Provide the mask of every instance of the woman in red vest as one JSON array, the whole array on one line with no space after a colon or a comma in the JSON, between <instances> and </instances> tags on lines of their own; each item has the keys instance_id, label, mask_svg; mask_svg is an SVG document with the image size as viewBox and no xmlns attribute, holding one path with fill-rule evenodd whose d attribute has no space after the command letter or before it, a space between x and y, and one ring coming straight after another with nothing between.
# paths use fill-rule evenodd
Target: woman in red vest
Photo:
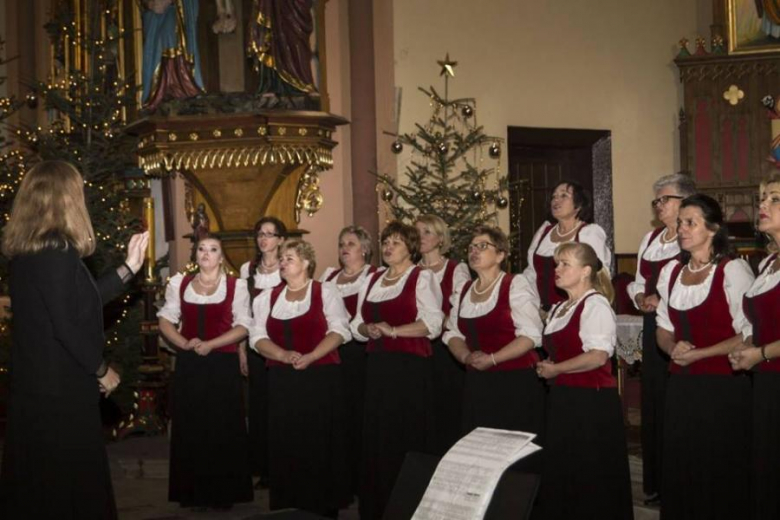
<instances>
[{"instance_id":1,"label":"woman in red vest","mask_svg":"<svg viewBox=\"0 0 780 520\"><path fill-rule=\"evenodd\" d=\"M580 242L590 244L609 273L612 260L612 256L605 231L597 224L593 223L593 208L590 195L578 182L563 180L554 187L550 205L550 215L534 236L528 250L528 265L522 273L535 289L540 300L541 311L548 311L552 305L566 299L566 293L555 285L555 266L554 253L559 243Z\"/></svg>"},{"instance_id":2,"label":"woman in red vest","mask_svg":"<svg viewBox=\"0 0 780 520\"><path fill-rule=\"evenodd\" d=\"M372 239L366 230L359 226L347 226L340 231L338 246L340 268L328 267L319 280L323 283L331 283L336 287L343 300L351 321L356 316L358 294L376 268L370 264L372 256ZM366 363L365 344L352 340L339 347L344 384L347 421L347 440L350 475L350 490L353 495L357 493L359 478L364 406L365 378L365 367Z\"/></svg>"},{"instance_id":3,"label":"woman in red vest","mask_svg":"<svg viewBox=\"0 0 780 520\"><path fill-rule=\"evenodd\" d=\"M639 248L635 280L628 286L627 291L637 309L643 312L641 389L641 429L643 485L647 505L655 505L659 503L661 457L661 441L663 430L664 399L668 374L668 356L659 349L656 342L656 317L655 312L659 299L656 287L661 269L670 261L677 257L680 251L677 239L677 216L682 199L695 193L697 189L691 176L683 174L673 174L658 179L653 185L655 198L651 203L657 221L663 224L646 234Z\"/></svg>"},{"instance_id":4,"label":"woman in red vest","mask_svg":"<svg viewBox=\"0 0 780 520\"><path fill-rule=\"evenodd\" d=\"M727 356L741 343L743 333L750 334L750 325L742 310L743 297L753 282L753 272L744 260L732 259L726 226L718 203L709 196L697 194L683 200L678 217L678 237L682 251L679 259L668 262L659 275L658 292L661 298L657 310L657 338L659 347L670 356L663 440L661 494L661 514L665 520L700 518L712 520L749 517L750 413L750 379L743 373L733 373Z\"/></svg>"},{"instance_id":5,"label":"woman in red vest","mask_svg":"<svg viewBox=\"0 0 780 520\"><path fill-rule=\"evenodd\" d=\"M349 501L343 384L338 348L342 343L350 341L349 318L342 299L332 284L323 284L311 278L317 265L312 245L302 240L289 240L280 249L280 271L285 283L261 294L253 303L254 319L250 345L266 358L269 369L269 399L270 509L296 508L334 517Z\"/></svg>"},{"instance_id":6,"label":"woman in red vest","mask_svg":"<svg viewBox=\"0 0 780 520\"><path fill-rule=\"evenodd\" d=\"M246 410L248 422L250 466L253 474L259 476L258 487L267 487L268 481L268 375L264 358L251 348L247 353L246 343L242 342L239 351L242 373L248 377L248 401ZM246 281L250 297L250 308L255 298L263 291L277 286L282 283L279 271L279 248L287 237L288 233L285 224L275 217L267 216L258 220L254 227L256 254L254 259L243 264L240 269L240 278Z\"/></svg>"},{"instance_id":7,"label":"woman in red vest","mask_svg":"<svg viewBox=\"0 0 780 520\"><path fill-rule=\"evenodd\" d=\"M197 243L196 261L199 268L197 274L174 275L166 288L165 305L158 313L160 333L178 350L171 395L171 432L169 500L180 503L183 507L199 507L230 508L233 503L251 501L253 497L251 475L247 459L248 445L246 429L241 403L242 396L241 377L237 352L239 343L246 335L251 323L249 315L249 296L245 281L227 275L224 269L221 243L218 238L206 236Z\"/></svg>"},{"instance_id":8,"label":"woman in red vest","mask_svg":"<svg viewBox=\"0 0 780 520\"><path fill-rule=\"evenodd\" d=\"M359 498L361 520L372 520L381 518L406 454L411 451L429 451L432 443L433 426L432 421L431 339L438 337L442 328L441 292L433 274L416 266L414 261L419 249L419 235L416 228L396 221L389 224L381 234L383 260L388 266L388 270L374 273L359 295L357 315L352 323L352 330L357 340L368 341L365 404L364 437L362 458L361 487Z\"/></svg>"},{"instance_id":9,"label":"woman in red vest","mask_svg":"<svg viewBox=\"0 0 780 520\"><path fill-rule=\"evenodd\" d=\"M571 519L628 520L634 517L626 442L621 405L610 363L616 342L616 320L610 301L614 295L608 272L589 244L566 243L558 246L555 255L556 264L555 274L556 286L566 291L568 299L553 306L549 314L543 337L544 350L551 356L537 365L537 373L550 384L545 435L544 462L537 514L544 519Z\"/></svg>"},{"instance_id":10,"label":"woman in red vest","mask_svg":"<svg viewBox=\"0 0 780 520\"><path fill-rule=\"evenodd\" d=\"M462 366L449 350L440 337L432 341L433 363L434 416L435 429L433 451L442 456L461 437L462 400L457 397L462 395L465 374ZM464 284L472 278L465 263L449 259L445 256L451 247L451 240L448 226L440 217L433 215L421 215L414 224L420 234L420 249L421 259L417 266L431 271L440 287L442 294L442 310L446 320L451 308L451 296L459 294Z\"/></svg>"},{"instance_id":11,"label":"woman in red vest","mask_svg":"<svg viewBox=\"0 0 780 520\"><path fill-rule=\"evenodd\" d=\"M759 275L743 298L743 311L752 324L752 337L748 336L738 350L730 355L733 370L753 370L752 419L752 489L753 519L760 520L780 517L780 447L777 442L780 437L780 326L777 321L780 316L780 214L780 173L773 173L761 184L758 229L767 236L770 255L762 261L759 267Z\"/></svg>"},{"instance_id":12,"label":"woman in red vest","mask_svg":"<svg viewBox=\"0 0 780 520\"><path fill-rule=\"evenodd\" d=\"M469 266L478 274L478 280L466 282L462 292L453 298L453 304L444 338L452 353L467 368L463 407L462 435L478 427L486 427L525 431L541 435L544 425L545 389L535 372L535 366L539 360L535 347L541 345L542 324L531 287L522 275L508 275L502 268L506 261L509 245L506 235L498 228L480 225L474 231L469 248ZM509 403L499 396L511 396Z\"/></svg>"}]
</instances>

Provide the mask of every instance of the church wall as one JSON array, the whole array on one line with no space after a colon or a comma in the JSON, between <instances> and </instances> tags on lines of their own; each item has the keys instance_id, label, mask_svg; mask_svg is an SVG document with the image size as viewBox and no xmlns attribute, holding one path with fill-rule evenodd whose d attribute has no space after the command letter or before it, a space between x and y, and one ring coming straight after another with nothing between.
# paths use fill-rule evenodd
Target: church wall
<instances>
[{"instance_id":1,"label":"church wall","mask_svg":"<svg viewBox=\"0 0 780 520\"><path fill-rule=\"evenodd\" d=\"M678 40L684 36L693 42L697 33L708 37L712 6L710 0L606 0L583 2L496 0L479 4L468 0L395 0L393 7L395 83L403 92L400 131L411 131L415 122L426 121L430 113L428 100L416 90L418 86L444 87L436 63L448 52L459 63L450 84L450 97L476 97L478 120L488 134L506 137L507 126L517 126L611 130L616 253L634 252L650 225L651 184L656 178L679 170L679 141L677 121L681 92L674 60ZM508 211L502 211L502 226L508 228ZM401 153L398 171L408 157ZM387 138L382 146L389 147L392 139ZM506 156L501 164L506 171Z\"/></svg>"}]
</instances>

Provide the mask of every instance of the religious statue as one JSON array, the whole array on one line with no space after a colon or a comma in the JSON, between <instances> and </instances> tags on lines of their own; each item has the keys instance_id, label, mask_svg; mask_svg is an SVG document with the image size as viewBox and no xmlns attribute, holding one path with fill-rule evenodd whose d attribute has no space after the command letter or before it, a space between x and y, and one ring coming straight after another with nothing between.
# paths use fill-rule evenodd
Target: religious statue
<instances>
[{"instance_id":1,"label":"religious statue","mask_svg":"<svg viewBox=\"0 0 780 520\"><path fill-rule=\"evenodd\" d=\"M319 93L313 76L312 65L316 58L311 39L314 32L313 0L253 0L248 30L248 53L260 78L258 94L267 100L266 105L271 107L283 100L308 99L319 99Z\"/></svg>"},{"instance_id":2,"label":"religious statue","mask_svg":"<svg viewBox=\"0 0 780 520\"><path fill-rule=\"evenodd\" d=\"M210 220L206 212L205 205L204 203L199 203L196 212L192 215L191 224L193 230L192 235L192 240L194 244L197 244L200 240L209 235L210 231Z\"/></svg>"},{"instance_id":3,"label":"religious statue","mask_svg":"<svg viewBox=\"0 0 780 520\"><path fill-rule=\"evenodd\" d=\"M215 34L226 34L235 32L237 22L236 20L233 0L216 0L217 10L217 19L212 26L212 29Z\"/></svg>"},{"instance_id":4,"label":"religious statue","mask_svg":"<svg viewBox=\"0 0 780 520\"><path fill-rule=\"evenodd\" d=\"M170 99L184 99L194 97L205 91L202 77L197 42L198 0L142 0L144 10L142 14L144 41L142 72L143 93L142 98L143 108L154 110L163 102Z\"/></svg>"}]
</instances>

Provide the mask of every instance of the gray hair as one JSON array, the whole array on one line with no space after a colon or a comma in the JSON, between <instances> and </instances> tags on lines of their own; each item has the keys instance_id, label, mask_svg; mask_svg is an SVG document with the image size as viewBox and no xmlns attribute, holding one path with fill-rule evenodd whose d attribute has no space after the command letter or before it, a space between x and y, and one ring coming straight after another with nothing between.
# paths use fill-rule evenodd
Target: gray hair
<instances>
[{"instance_id":1,"label":"gray hair","mask_svg":"<svg viewBox=\"0 0 780 520\"><path fill-rule=\"evenodd\" d=\"M347 234L354 234L358 239L361 245L364 254L365 263L370 264L372 257L372 239L370 235L363 227L355 225L351 225L342 229L339 235L339 242Z\"/></svg>"},{"instance_id":2,"label":"gray hair","mask_svg":"<svg viewBox=\"0 0 780 520\"><path fill-rule=\"evenodd\" d=\"M697 193L697 188L695 182L691 176L686 174L677 173L675 174L667 175L660 178L653 184L653 190L656 193L666 186L674 186L680 196L687 197Z\"/></svg>"}]
</instances>

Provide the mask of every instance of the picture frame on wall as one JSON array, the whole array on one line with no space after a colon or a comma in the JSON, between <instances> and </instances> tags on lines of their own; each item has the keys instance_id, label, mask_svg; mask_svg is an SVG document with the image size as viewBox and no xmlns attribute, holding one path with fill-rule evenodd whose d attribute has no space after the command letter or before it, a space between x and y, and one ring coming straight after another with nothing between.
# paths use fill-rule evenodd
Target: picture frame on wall
<instances>
[{"instance_id":1,"label":"picture frame on wall","mask_svg":"<svg viewBox=\"0 0 780 520\"><path fill-rule=\"evenodd\" d=\"M765 53L772 52L780 52L780 0L726 0L727 4L728 42L729 54Z\"/></svg>"}]
</instances>

